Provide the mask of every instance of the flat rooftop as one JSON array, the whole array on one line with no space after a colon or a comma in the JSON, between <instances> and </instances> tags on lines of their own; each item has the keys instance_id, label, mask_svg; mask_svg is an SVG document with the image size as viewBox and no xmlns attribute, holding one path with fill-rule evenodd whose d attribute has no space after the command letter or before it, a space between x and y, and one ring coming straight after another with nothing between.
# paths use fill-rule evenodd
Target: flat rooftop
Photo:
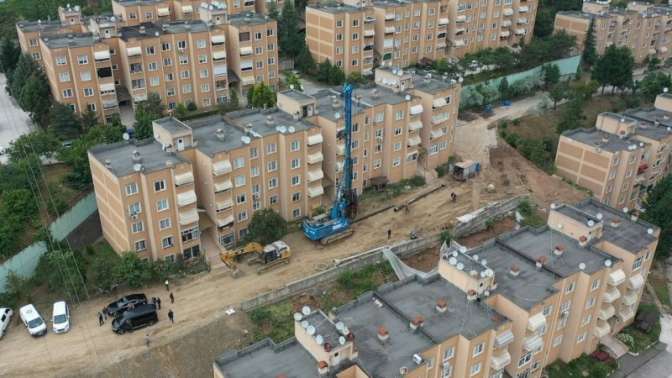
<instances>
[{"instance_id":1,"label":"flat rooftop","mask_svg":"<svg viewBox=\"0 0 672 378\"><path fill-rule=\"evenodd\" d=\"M152 5L164 3L167 5L168 4L168 0L112 0L122 6L144 5Z\"/></svg>"},{"instance_id":2,"label":"flat rooftop","mask_svg":"<svg viewBox=\"0 0 672 378\"><path fill-rule=\"evenodd\" d=\"M229 15L228 20L229 24L237 26L266 24L266 23L274 21L274 20L268 17L258 15L255 13L248 13L244 14Z\"/></svg>"},{"instance_id":3,"label":"flat rooftop","mask_svg":"<svg viewBox=\"0 0 672 378\"><path fill-rule=\"evenodd\" d=\"M536 229L524 228L499 237L498 241L531 260L535 261L544 255L546 259L544 267L550 271L562 277L567 277L580 271L590 274L605 268L605 260L616 260L613 257L589 247L585 248L580 246L577 241L546 226ZM564 253L559 257L552 252L558 244L564 247Z\"/></svg>"},{"instance_id":4,"label":"flat rooftop","mask_svg":"<svg viewBox=\"0 0 672 378\"><path fill-rule=\"evenodd\" d=\"M341 92L334 89L330 89L328 90L323 90L319 91L313 95L316 101L316 107L319 112L319 116L326 118L334 122L344 119L344 104ZM364 111L369 107L356 102L353 97L352 110L352 116ZM334 98L338 100L339 104L337 107L334 107L332 102Z\"/></svg>"},{"instance_id":5,"label":"flat rooftop","mask_svg":"<svg viewBox=\"0 0 672 378\"><path fill-rule=\"evenodd\" d=\"M170 164L174 165L188 161L173 152L164 151L159 143L149 139L135 143L123 142L100 145L93 147L89 151L100 163L104 164L109 160L109 165L108 169L117 177L123 177L136 172L134 166L136 163L132 158L133 153L137 150L141 159L140 163L145 173L163 169Z\"/></svg>"},{"instance_id":6,"label":"flat rooftop","mask_svg":"<svg viewBox=\"0 0 672 378\"><path fill-rule=\"evenodd\" d=\"M81 47L92 46L99 40L91 33L72 33L66 35L62 34L56 35L43 35L42 39L47 46L51 49L63 48L70 47Z\"/></svg>"},{"instance_id":7,"label":"flat rooftop","mask_svg":"<svg viewBox=\"0 0 672 378\"><path fill-rule=\"evenodd\" d=\"M239 128L223 120L220 115L214 115L212 116L194 119L186 122L187 125L192 128L193 138L197 143L196 149L211 157L218 153L233 150L244 145L242 138L245 136L245 132ZM217 130L222 130L221 138L216 135Z\"/></svg>"},{"instance_id":8,"label":"flat rooftop","mask_svg":"<svg viewBox=\"0 0 672 378\"><path fill-rule=\"evenodd\" d=\"M586 212L573 206L566 204L560 204L554 209L558 212L584 225L591 221L596 224L602 221L594 215Z\"/></svg>"},{"instance_id":9,"label":"flat rooftop","mask_svg":"<svg viewBox=\"0 0 672 378\"><path fill-rule=\"evenodd\" d=\"M653 109L634 109L626 111L625 114L640 121L635 133L654 140L661 140L672 136L672 113L667 112L659 109L651 108Z\"/></svg>"},{"instance_id":10,"label":"flat rooftop","mask_svg":"<svg viewBox=\"0 0 672 378\"><path fill-rule=\"evenodd\" d=\"M206 32L210 30L208 25L204 22L199 20L185 20L181 21L178 21L162 23L143 23L138 25L128 26L120 28L119 34L124 41L135 38L154 38L161 35L168 34L173 34L197 32Z\"/></svg>"},{"instance_id":11,"label":"flat rooftop","mask_svg":"<svg viewBox=\"0 0 672 378\"><path fill-rule=\"evenodd\" d=\"M177 119L173 117L166 117L153 121L153 122L159 125L164 129L172 134L184 133L191 131L191 128L182 122Z\"/></svg>"},{"instance_id":12,"label":"flat rooftop","mask_svg":"<svg viewBox=\"0 0 672 378\"><path fill-rule=\"evenodd\" d=\"M632 221L629 215L623 213L623 212L603 204L591 198L576 204L576 207L586 212L594 215L601 214L604 223L602 240L608 241L632 253L638 253L656 240L656 237L647 230L651 229L654 232L658 231L659 227L642 220ZM610 224L617 218L621 221L619 227L614 227Z\"/></svg>"},{"instance_id":13,"label":"flat rooftop","mask_svg":"<svg viewBox=\"0 0 672 378\"><path fill-rule=\"evenodd\" d=\"M559 11L555 14L559 15L573 17L580 18L588 20L592 19L594 16L593 14L587 13L581 11L575 10L568 10L566 11Z\"/></svg>"},{"instance_id":14,"label":"flat rooftop","mask_svg":"<svg viewBox=\"0 0 672 378\"><path fill-rule=\"evenodd\" d=\"M313 5L310 5L306 7L326 12L335 14L342 13L346 13L365 12L365 8L360 8L349 5L343 4L317 4Z\"/></svg>"},{"instance_id":15,"label":"flat rooftop","mask_svg":"<svg viewBox=\"0 0 672 378\"><path fill-rule=\"evenodd\" d=\"M306 94L302 92L297 90L289 89L290 90L285 90L278 93L288 97L302 104L310 103L314 101L315 100L313 97Z\"/></svg>"},{"instance_id":16,"label":"flat rooftop","mask_svg":"<svg viewBox=\"0 0 672 378\"><path fill-rule=\"evenodd\" d=\"M606 151L613 152L627 151L633 145L639 148L639 141L634 141L627 138L626 139L622 139L615 135L598 130L594 127L589 129L577 129L566 131L562 135L566 137L594 147L598 147Z\"/></svg>"},{"instance_id":17,"label":"flat rooftop","mask_svg":"<svg viewBox=\"0 0 672 378\"><path fill-rule=\"evenodd\" d=\"M425 282L418 279L388 289L382 288L376 294L385 300L386 304L402 313L406 319L406 329L409 321L420 315L425 319L422 328L431 338L434 343L439 343L459 334L468 339L479 336L488 330L495 329L507 320L483 303L475 301L471 302L467 300L464 292L452 284L437 275ZM435 309L438 299L447 300L448 310L442 314Z\"/></svg>"},{"instance_id":18,"label":"flat rooftop","mask_svg":"<svg viewBox=\"0 0 672 378\"><path fill-rule=\"evenodd\" d=\"M68 32L70 25L64 25L58 20L39 20L37 21L20 21L16 23L17 27L25 32L38 32L49 33Z\"/></svg>"},{"instance_id":19,"label":"flat rooftop","mask_svg":"<svg viewBox=\"0 0 672 378\"><path fill-rule=\"evenodd\" d=\"M296 120L290 115L276 108L264 110L244 110L228 113L225 118L231 123L243 128L250 128L252 132L262 136L272 135L280 133L285 134L292 134L296 132L301 132L314 127L317 127L300 119Z\"/></svg>"}]
</instances>

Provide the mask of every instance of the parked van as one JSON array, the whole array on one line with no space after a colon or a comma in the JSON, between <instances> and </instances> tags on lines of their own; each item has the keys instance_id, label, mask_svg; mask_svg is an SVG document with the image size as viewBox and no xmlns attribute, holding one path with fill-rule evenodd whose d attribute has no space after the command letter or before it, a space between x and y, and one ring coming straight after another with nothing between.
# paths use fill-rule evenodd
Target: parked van
<instances>
[{"instance_id":1,"label":"parked van","mask_svg":"<svg viewBox=\"0 0 672 378\"><path fill-rule=\"evenodd\" d=\"M120 334L149 326L158 322L158 317L155 304L141 304L125 311L112 321L112 329L115 333Z\"/></svg>"},{"instance_id":2,"label":"parked van","mask_svg":"<svg viewBox=\"0 0 672 378\"><path fill-rule=\"evenodd\" d=\"M29 304L20 308L20 317L22 321L26 327L29 333L33 336L41 336L47 334L47 326L45 322L34 306L31 304Z\"/></svg>"},{"instance_id":3,"label":"parked van","mask_svg":"<svg viewBox=\"0 0 672 378\"><path fill-rule=\"evenodd\" d=\"M64 333L69 331L70 327L70 317L69 308L65 301L61 301L53 303L52 320L52 328L54 333Z\"/></svg>"},{"instance_id":4,"label":"parked van","mask_svg":"<svg viewBox=\"0 0 672 378\"><path fill-rule=\"evenodd\" d=\"M10 323L13 312L12 310L8 308L4 308L0 307L0 338L2 338L8 327Z\"/></svg>"}]
</instances>

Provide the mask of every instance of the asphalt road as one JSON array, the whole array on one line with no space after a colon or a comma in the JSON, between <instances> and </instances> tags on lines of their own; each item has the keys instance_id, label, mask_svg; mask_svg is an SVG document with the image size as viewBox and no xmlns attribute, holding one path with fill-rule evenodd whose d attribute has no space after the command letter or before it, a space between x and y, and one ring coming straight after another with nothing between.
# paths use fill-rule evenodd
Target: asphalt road
<instances>
[{"instance_id":1,"label":"asphalt road","mask_svg":"<svg viewBox=\"0 0 672 378\"><path fill-rule=\"evenodd\" d=\"M28 114L19 107L11 96L5 91L6 79L5 74L0 74L0 147L7 148L13 140L26 133L30 132L33 126ZM0 156L0 163L4 163L6 156Z\"/></svg>"}]
</instances>

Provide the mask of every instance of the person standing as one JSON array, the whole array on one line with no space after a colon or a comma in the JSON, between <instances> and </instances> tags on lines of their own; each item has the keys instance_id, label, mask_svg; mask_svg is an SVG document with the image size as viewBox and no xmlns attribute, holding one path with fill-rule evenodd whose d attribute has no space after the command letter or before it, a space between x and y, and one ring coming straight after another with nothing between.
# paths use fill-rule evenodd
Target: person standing
<instances>
[{"instance_id":1,"label":"person standing","mask_svg":"<svg viewBox=\"0 0 672 378\"><path fill-rule=\"evenodd\" d=\"M172 324L173 323L174 325L174 314L171 308L168 313L168 316Z\"/></svg>"},{"instance_id":2,"label":"person standing","mask_svg":"<svg viewBox=\"0 0 672 378\"><path fill-rule=\"evenodd\" d=\"M392 232L391 229L388 229L387 234L387 239L390 240Z\"/></svg>"},{"instance_id":3,"label":"person standing","mask_svg":"<svg viewBox=\"0 0 672 378\"><path fill-rule=\"evenodd\" d=\"M101 312L99 312L98 315L99 322L99 326L102 326L104 324L104 320L103 313Z\"/></svg>"},{"instance_id":4,"label":"person standing","mask_svg":"<svg viewBox=\"0 0 672 378\"><path fill-rule=\"evenodd\" d=\"M169 291L169 281L166 279L164 283L164 285L166 289L166 291Z\"/></svg>"},{"instance_id":5,"label":"person standing","mask_svg":"<svg viewBox=\"0 0 672 378\"><path fill-rule=\"evenodd\" d=\"M172 292L171 291L169 295L171 302L172 305L174 302L174 296Z\"/></svg>"},{"instance_id":6,"label":"person standing","mask_svg":"<svg viewBox=\"0 0 672 378\"><path fill-rule=\"evenodd\" d=\"M156 300L157 307L160 311L161 307L161 301L160 297L157 297Z\"/></svg>"},{"instance_id":7,"label":"person standing","mask_svg":"<svg viewBox=\"0 0 672 378\"><path fill-rule=\"evenodd\" d=\"M147 348L149 348L151 342L149 333L147 333L145 337L145 343Z\"/></svg>"}]
</instances>

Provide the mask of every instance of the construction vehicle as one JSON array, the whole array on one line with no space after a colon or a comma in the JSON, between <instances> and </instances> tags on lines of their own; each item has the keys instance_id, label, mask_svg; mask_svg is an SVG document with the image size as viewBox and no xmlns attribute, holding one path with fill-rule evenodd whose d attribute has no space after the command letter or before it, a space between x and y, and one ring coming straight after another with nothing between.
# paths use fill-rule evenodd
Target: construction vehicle
<instances>
[{"instance_id":1,"label":"construction vehicle","mask_svg":"<svg viewBox=\"0 0 672 378\"><path fill-rule=\"evenodd\" d=\"M262 247L262 245L256 242L251 242L240 248L233 250L227 250L220 252L220 258L231 271L233 276L236 278L240 271L238 267L238 262L245 256L250 254L255 255L247 261L248 265L259 264L263 265L257 269L257 273L260 274L278 265L289 263L291 254L291 250L285 242L279 240Z\"/></svg>"},{"instance_id":2,"label":"construction vehicle","mask_svg":"<svg viewBox=\"0 0 672 378\"><path fill-rule=\"evenodd\" d=\"M305 219L302 226L305 235L308 239L319 242L324 245L349 236L354 232L351 228L351 219L356 211L356 197L352 190L352 153L351 149L352 135L352 94L353 88L351 84L346 83L343 90L344 104L344 120L345 126L343 130L338 132L337 138L344 139L344 161L342 174L337 183L335 199L329 212L320 215L315 217Z\"/></svg>"}]
</instances>

